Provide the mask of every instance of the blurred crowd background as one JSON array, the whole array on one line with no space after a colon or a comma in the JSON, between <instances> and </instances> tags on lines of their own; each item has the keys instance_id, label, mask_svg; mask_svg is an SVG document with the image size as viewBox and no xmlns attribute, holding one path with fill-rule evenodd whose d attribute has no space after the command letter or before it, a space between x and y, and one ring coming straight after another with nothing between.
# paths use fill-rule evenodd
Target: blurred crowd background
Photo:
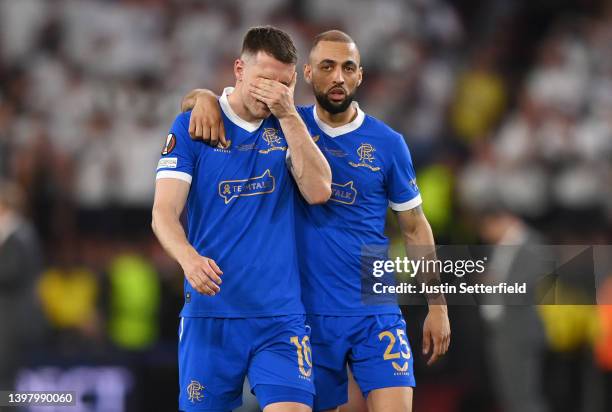
<instances>
[{"instance_id":1,"label":"blurred crowd background","mask_svg":"<svg viewBox=\"0 0 612 412\"><path fill-rule=\"evenodd\" d=\"M359 46L365 75L357 96L361 108L402 132L411 150L427 214L439 244L503 243L508 226L529 227L543 242L577 244L610 244L612 236L612 4L603 0L454 0L333 0L226 0L0 0L0 389L77 388L88 396L80 411L175 410L178 390L176 364L177 318L182 302L182 273L163 252L149 229L156 163L182 96L194 87L208 87L218 92L235 82L231 68L247 27L271 23L291 33L304 63L313 36L322 31L338 27L352 36ZM514 382L499 382L504 366L488 356L496 333L490 317L475 307L450 307L453 341L449 355L428 369L419 353L424 307L406 308L417 378L415 411L612 411L612 316L605 305L558 308L559 312L534 312L546 334L523 345L535 349L536 360L515 356L538 381L524 391L514 407L500 388L531 381L522 375ZM299 80L295 102L310 105L313 101L308 85ZM388 234L397 242L399 231L390 219ZM520 326L504 333L523 336Z\"/></svg>"}]
</instances>

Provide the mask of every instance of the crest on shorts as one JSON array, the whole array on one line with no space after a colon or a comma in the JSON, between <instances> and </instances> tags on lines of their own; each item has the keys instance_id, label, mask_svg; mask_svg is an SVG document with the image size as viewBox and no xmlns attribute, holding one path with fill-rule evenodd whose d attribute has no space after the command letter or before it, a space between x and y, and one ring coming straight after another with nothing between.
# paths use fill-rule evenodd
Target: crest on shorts
<instances>
[{"instance_id":1,"label":"crest on shorts","mask_svg":"<svg viewBox=\"0 0 612 412\"><path fill-rule=\"evenodd\" d=\"M172 152L174 149L176 145L176 138L174 134L170 132L167 137L161 153L162 155L166 155Z\"/></svg>"},{"instance_id":2,"label":"crest on shorts","mask_svg":"<svg viewBox=\"0 0 612 412\"><path fill-rule=\"evenodd\" d=\"M195 380L191 380L190 384L187 386L186 390L188 397L189 401L193 403L203 401L201 400L205 397L202 393L203 389L204 391L204 386L199 383L199 382Z\"/></svg>"}]
</instances>

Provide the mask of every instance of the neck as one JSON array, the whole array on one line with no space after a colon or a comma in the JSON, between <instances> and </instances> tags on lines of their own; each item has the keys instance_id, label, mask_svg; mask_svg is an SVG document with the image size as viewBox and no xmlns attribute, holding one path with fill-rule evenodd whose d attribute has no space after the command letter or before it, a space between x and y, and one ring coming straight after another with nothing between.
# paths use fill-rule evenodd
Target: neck
<instances>
[{"instance_id":1,"label":"neck","mask_svg":"<svg viewBox=\"0 0 612 412\"><path fill-rule=\"evenodd\" d=\"M240 87L237 83L232 93L228 95L228 102L234 113L242 119L248 122L256 122L262 120L253 116L246 107L240 96Z\"/></svg>"},{"instance_id":2,"label":"neck","mask_svg":"<svg viewBox=\"0 0 612 412\"><path fill-rule=\"evenodd\" d=\"M357 110L352 103L348 109L343 112L339 113L333 114L329 112L320 106L317 101L316 106L317 114L320 120L332 127L339 127L345 125L349 123L355 119L357 115Z\"/></svg>"}]
</instances>

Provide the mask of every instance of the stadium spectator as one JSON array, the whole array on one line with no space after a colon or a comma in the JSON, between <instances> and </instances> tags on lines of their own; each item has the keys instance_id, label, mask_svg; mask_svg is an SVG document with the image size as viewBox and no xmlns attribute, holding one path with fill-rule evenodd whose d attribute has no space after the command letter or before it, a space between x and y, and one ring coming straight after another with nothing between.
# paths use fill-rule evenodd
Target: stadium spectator
<instances>
[{"instance_id":1,"label":"stadium spectator","mask_svg":"<svg viewBox=\"0 0 612 412\"><path fill-rule=\"evenodd\" d=\"M8 180L0 180L0 329L1 333L0 344L0 388L13 388L16 370L25 360L26 353L42 335L44 325L36 298L35 286L42 269L42 256L35 230L30 223L22 214L23 194L18 186Z\"/></svg>"}]
</instances>

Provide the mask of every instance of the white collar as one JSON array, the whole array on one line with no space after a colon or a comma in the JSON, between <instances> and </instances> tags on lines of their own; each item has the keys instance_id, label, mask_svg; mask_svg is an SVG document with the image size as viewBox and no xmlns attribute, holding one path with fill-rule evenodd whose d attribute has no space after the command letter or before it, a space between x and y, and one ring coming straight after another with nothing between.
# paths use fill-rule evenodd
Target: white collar
<instances>
[{"instance_id":1,"label":"white collar","mask_svg":"<svg viewBox=\"0 0 612 412\"><path fill-rule=\"evenodd\" d=\"M320 119L317 114L316 105L313 105L313 111L314 119L320 129L325 133L331 137L335 137L349 133L359 128L362 124L365 118L365 114L359 107L358 103L355 101L352 102L353 107L357 110L357 114L355 118L350 122L344 125L336 127L332 127L327 124Z\"/></svg>"},{"instance_id":2,"label":"white collar","mask_svg":"<svg viewBox=\"0 0 612 412\"><path fill-rule=\"evenodd\" d=\"M234 87L226 87L221 95L219 100L220 104L222 110L232 123L251 133L255 131L260 127L264 120L260 120L255 122L249 122L243 119L236 114L231 107L228 100L228 96L234 91Z\"/></svg>"}]
</instances>

